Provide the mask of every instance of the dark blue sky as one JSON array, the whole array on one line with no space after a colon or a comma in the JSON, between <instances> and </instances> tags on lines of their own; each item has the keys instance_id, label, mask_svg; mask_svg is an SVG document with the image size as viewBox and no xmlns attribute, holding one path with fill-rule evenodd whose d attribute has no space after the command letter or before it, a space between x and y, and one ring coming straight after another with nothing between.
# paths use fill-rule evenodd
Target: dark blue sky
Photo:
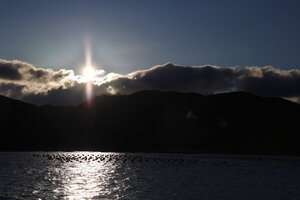
<instances>
[{"instance_id":1,"label":"dark blue sky","mask_svg":"<svg viewBox=\"0 0 300 200\"><path fill-rule=\"evenodd\" d=\"M210 64L222 66L243 66L254 65L258 66L271 65L283 69L300 68L300 1L282 0L247 1L221 0L194 1L190 0L183 1L148 1L144 0L130 1L68 1L64 0L38 1L30 1L0 0L0 27L0 59L17 59L31 63L39 67L64 68L79 70L84 64L84 45L86 40L90 40L92 51L93 63L109 72L126 73L139 69L144 69L154 65L170 62L186 66Z\"/></svg>"}]
</instances>

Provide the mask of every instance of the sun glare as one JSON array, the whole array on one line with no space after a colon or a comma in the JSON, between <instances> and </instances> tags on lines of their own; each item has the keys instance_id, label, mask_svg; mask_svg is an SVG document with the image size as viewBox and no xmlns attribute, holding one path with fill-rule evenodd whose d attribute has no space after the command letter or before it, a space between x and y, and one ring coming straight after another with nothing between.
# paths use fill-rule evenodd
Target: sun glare
<instances>
[{"instance_id":1,"label":"sun glare","mask_svg":"<svg viewBox=\"0 0 300 200\"><path fill-rule=\"evenodd\" d=\"M85 78L87 81L91 81L94 77L95 76L95 72L94 68L90 66L86 66L83 71L83 74Z\"/></svg>"}]
</instances>

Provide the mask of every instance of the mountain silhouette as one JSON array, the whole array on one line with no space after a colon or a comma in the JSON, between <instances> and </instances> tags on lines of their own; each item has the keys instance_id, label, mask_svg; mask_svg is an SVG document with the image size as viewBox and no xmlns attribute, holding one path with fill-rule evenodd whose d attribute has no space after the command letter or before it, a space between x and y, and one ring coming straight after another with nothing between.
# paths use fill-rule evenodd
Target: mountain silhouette
<instances>
[{"instance_id":1,"label":"mountain silhouette","mask_svg":"<svg viewBox=\"0 0 300 200\"><path fill-rule=\"evenodd\" d=\"M88 102L84 102L74 107L60 107L48 105L42 106L36 106L2 96L0 96L0 128L1 135L0 150L5 151L44 150L86 150L109 151L176 152L221 153L250 154L273 154L300 155L300 148L299 125L300 105L277 97L262 97L242 92L225 93L205 96L194 93L164 92L157 91L142 91L129 95L111 96L105 95L97 97Z\"/></svg>"}]
</instances>

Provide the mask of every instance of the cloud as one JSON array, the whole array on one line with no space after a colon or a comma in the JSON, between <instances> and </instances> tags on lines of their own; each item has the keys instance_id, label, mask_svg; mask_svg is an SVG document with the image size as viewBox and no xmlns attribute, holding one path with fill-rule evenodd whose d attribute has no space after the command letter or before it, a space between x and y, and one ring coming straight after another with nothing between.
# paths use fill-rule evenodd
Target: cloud
<instances>
[{"instance_id":1,"label":"cloud","mask_svg":"<svg viewBox=\"0 0 300 200\"><path fill-rule=\"evenodd\" d=\"M117 92L123 94L146 89L174 91L196 92L204 94L211 94L220 92L235 91L243 91L265 96L277 96L294 99L300 96L300 70L283 70L277 69L271 66L259 67L232 67L204 66L199 66L187 67L179 66L168 63L168 64L156 66L150 69L146 70L137 71L129 74L125 77L120 77L109 82L109 85Z\"/></svg>"},{"instance_id":2,"label":"cloud","mask_svg":"<svg viewBox=\"0 0 300 200\"><path fill-rule=\"evenodd\" d=\"M188 67L175 65L169 63L162 65L155 66L149 69L136 71L125 75L114 73L110 73L106 74L104 70L97 70L95 77L91 80L86 80L82 76L74 74L73 70L61 69L57 71L50 69L37 68L30 64L19 61L10 61L0 60L0 94L37 104L72 105L80 104L86 97L85 93L87 82L93 85L93 93L95 96L103 94L129 94L137 91L144 90L178 91L191 92L195 92L205 94L209 94L232 91L243 91L265 96L278 96L297 101L300 99L300 70L285 70L277 69L271 66L259 67L254 66L250 67L222 67L209 65Z\"/></svg>"},{"instance_id":3,"label":"cloud","mask_svg":"<svg viewBox=\"0 0 300 200\"><path fill-rule=\"evenodd\" d=\"M109 82L110 86L120 93L129 93L140 90L155 90L178 91L197 92L205 94L210 94L216 92L231 90L233 89L235 84L235 80L237 77L237 70L234 68L223 68L215 66L186 67L181 66L177 66L170 63L153 67L147 70L143 70L134 72L122 77L117 78Z\"/></svg>"},{"instance_id":4,"label":"cloud","mask_svg":"<svg viewBox=\"0 0 300 200\"><path fill-rule=\"evenodd\" d=\"M47 94L48 91L54 90L60 88L67 88L71 87L74 83L74 72L71 70L61 69L57 71L50 69L37 68L30 64L16 60L10 61L0 60L0 83L1 93L10 97L12 93L14 97L15 96L20 96L28 94Z\"/></svg>"},{"instance_id":5,"label":"cloud","mask_svg":"<svg viewBox=\"0 0 300 200\"><path fill-rule=\"evenodd\" d=\"M292 98L295 97L300 97L300 70L284 70L276 69L271 66L267 66L262 68L255 67L251 68L246 68L243 70L253 71L254 68L257 71L262 75L258 76L245 76L240 77L238 84L238 89L240 90L249 92L265 96L276 96Z\"/></svg>"}]
</instances>

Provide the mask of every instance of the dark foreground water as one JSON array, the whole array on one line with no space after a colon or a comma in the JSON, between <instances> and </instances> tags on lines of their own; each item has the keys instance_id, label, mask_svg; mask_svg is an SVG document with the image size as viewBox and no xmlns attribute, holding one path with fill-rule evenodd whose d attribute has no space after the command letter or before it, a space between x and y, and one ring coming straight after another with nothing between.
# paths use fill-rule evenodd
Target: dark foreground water
<instances>
[{"instance_id":1,"label":"dark foreground water","mask_svg":"<svg viewBox=\"0 0 300 200\"><path fill-rule=\"evenodd\" d=\"M37 152L30 153L26 152L10 153L0 153L0 199L205 199L216 199L220 200L241 199L265 200L270 199L300 199L300 162L297 158L279 157L239 156L171 154L117 153L83 152L53 152L49 153Z\"/></svg>"}]
</instances>

